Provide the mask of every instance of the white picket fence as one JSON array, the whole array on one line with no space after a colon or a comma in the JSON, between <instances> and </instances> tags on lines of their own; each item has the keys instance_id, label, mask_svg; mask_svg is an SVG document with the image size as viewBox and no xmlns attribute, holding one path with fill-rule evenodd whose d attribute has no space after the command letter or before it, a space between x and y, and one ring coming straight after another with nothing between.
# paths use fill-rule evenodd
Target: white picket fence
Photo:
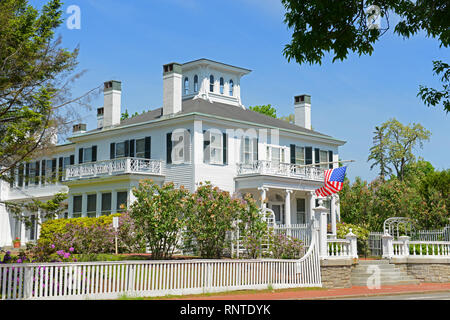
<instances>
[{"instance_id":1,"label":"white picket fence","mask_svg":"<svg viewBox=\"0 0 450 320\"><path fill-rule=\"evenodd\" d=\"M284 260L266 259L244 260L193 260L149 261L96 262L82 263L5 264L0 265L0 294L2 300L39 299L115 299L124 295L134 297L196 294L210 292L217 292L246 289L266 289L269 285L276 289L281 288L306 287L322 287L321 279L317 232L316 231L307 252L300 260Z\"/></svg>"},{"instance_id":2,"label":"white picket fence","mask_svg":"<svg viewBox=\"0 0 450 320\"><path fill-rule=\"evenodd\" d=\"M309 247L311 240L312 235L311 234L311 228L309 224L293 224L289 225L281 224L277 224L273 226L273 229L275 234L283 234L290 237L298 239L302 241L305 247Z\"/></svg>"}]
</instances>

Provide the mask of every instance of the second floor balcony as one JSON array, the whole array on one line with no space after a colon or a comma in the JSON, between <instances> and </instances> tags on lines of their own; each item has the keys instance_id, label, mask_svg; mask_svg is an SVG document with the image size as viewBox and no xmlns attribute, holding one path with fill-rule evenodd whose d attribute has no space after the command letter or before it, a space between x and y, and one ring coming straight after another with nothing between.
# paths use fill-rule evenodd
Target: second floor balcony
<instances>
[{"instance_id":1,"label":"second floor balcony","mask_svg":"<svg viewBox=\"0 0 450 320\"><path fill-rule=\"evenodd\" d=\"M239 163L237 166L237 176L260 175L268 175L277 176L300 179L316 181L324 181L324 171L328 170L320 167L299 165L294 164L263 160L258 160L248 163Z\"/></svg>"},{"instance_id":2,"label":"second floor balcony","mask_svg":"<svg viewBox=\"0 0 450 320\"><path fill-rule=\"evenodd\" d=\"M112 176L126 174L137 174L163 176L164 174L164 162L161 160L134 158L117 158L119 159L106 160L82 164L72 165L66 168L63 181L71 181L90 178Z\"/></svg>"}]
</instances>

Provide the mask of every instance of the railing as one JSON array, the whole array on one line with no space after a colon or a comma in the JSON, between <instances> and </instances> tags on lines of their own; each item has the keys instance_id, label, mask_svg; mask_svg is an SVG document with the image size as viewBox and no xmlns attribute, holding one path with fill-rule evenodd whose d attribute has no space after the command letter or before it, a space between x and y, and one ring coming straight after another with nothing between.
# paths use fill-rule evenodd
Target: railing
<instances>
[{"instance_id":1,"label":"railing","mask_svg":"<svg viewBox=\"0 0 450 320\"><path fill-rule=\"evenodd\" d=\"M293 164L277 162L262 160L258 160L247 164L245 163L239 163L237 166L237 175L240 176L253 174L268 175L282 176L308 180L321 181L324 179L324 172L326 169L310 166L305 166Z\"/></svg>"},{"instance_id":2,"label":"railing","mask_svg":"<svg viewBox=\"0 0 450 320\"><path fill-rule=\"evenodd\" d=\"M274 288L313 287L321 287L320 266L317 254L317 249L314 245L301 260L212 260L168 261L132 261L110 262L68 263L23 264L10 264L0 265L0 295L2 300L9 299L15 300L22 299L115 299L124 295L131 296L155 296L193 294L245 289L265 289L270 285Z\"/></svg>"},{"instance_id":3,"label":"railing","mask_svg":"<svg viewBox=\"0 0 450 320\"><path fill-rule=\"evenodd\" d=\"M145 159L135 158L120 158L118 159L106 160L100 161L69 166L66 170L65 173L64 181L76 180L79 179L103 176L109 176L113 175L135 173L157 175L163 175L164 165L162 160Z\"/></svg>"},{"instance_id":4,"label":"railing","mask_svg":"<svg viewBox=\"0 0 450 320\"><path fill-rule=\"evenodd\" d=\"M383 237L383 257L388 258L394 258L411 257L420 258L418 257L431 258L433 257L438 258L446 258L450 257L450 241L410 241L410 237L406 236L399 237L399 240L393 240L393 237L386 233Z\"/></svg>"},{"instance_id":5,"label":"railing","mask_svg":"<svg viewBox=\"0 0 450 320\"><path fill-rule=\"evenodd\" d=\"M290 225L280 224L276 224L273 226L273 230L275 234L283 234L290 237L298 239L302 241L305 247L309 247L309 246L311 242L311 230L310 225L306 224L294 224Z\"/></svg>"},{"instance_id":6,"label":"railing","mask_svg":"<svg viewBox=\"0 0 450 320\"><path fill-rule=\"evenodd\" d=\"M331 239L333 240L328 239L327 244L327 254L328 258L338 257L339 258L347 258L352 257L352 250L351 245L352 245L350 240L342 239Z\"/></svg>"}]
</instances>

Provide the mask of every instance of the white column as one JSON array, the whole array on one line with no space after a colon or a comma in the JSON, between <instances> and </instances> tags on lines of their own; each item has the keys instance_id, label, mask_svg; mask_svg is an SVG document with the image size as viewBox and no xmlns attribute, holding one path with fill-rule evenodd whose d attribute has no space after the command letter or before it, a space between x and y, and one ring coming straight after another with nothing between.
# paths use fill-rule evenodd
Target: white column
<instances>
[{"instance_id":1,"label":"white column","mask_svg":"<svg viewBox=\"0 0 450 320\"><path fill-rule=\"evenodd\" d=\"M340 198L338 194L334 195L336 196L336 211L337 221L340 222L341 222L340 209Z\"/></svg>"},{"instance_id":2,"label":"white column","mask_svg":"<svg viewBox=\"0 0 450 320\"><path fill-rule=\"evenodd\" d=\"M267 204L265 200L267 199L267 192L269 189L265 187L260 187L257 189L261 191L261 206L260 206L262 210L266 208L267 208Z\"/></svg>"},{"instance_id":3,"label":"white column","mask_svg":"<svg viewBox=\"0 0 450 320\"><path fill-rule=\"evenodd\" d=\"M73 214L73 195L69 194L68 199L68 218L71 218Z\"/></svg>"},{"instance_id":4,"label":"white column","mask_svg":"<svg viewBox=\"0 0 450 320\"><path fill-rule=\"evenodd\" d=\"M307 193L307 197L309 205L309 209L307 214L308 214L306 222L308 223L313 219L314 213L313 209L315 208L315 192L313 191L309 191L311 192Z\"/></svg>"},{"instance_id":5,"label":"white column","mask_svg":"<svg viewBox=\"0 0 450 320\"><path fill-rule=\"evenodd\" d=\"M319 250L320 256L322 259L326 259L328 255L327 252L327 213L328 209L323 206L323 201L321 198L319 201L319 206L313 209L314 210L315 218L319 223Z\"/></svg>"},{"instance_id":6,"label":"white column","mask_svg":"<svg viewBox=\"0 0 450 320\"><path fill-rule=\"evenodd\" d=\"M112 203L111 212L112 214L117 213L117 190L113 190L111 191L112 195Z\"/></svg>"},{"instance_id":7,"label":"white column","mask_svg":"<svg viewBox=\"0 0 450 320\"><path fill-rule=\"evenodd\" d=\"M21 245L25 245L27 241L26 236L26 228L25 224L23 220L20 220L20 235ZM25 216L27 214L22 214L22 216Z\"/></svg>"},{"instance_id":8,"label":"white column","mask_svg":"<svg viewBox=\"0 0 450 320\"><path fill-rule=\"evenodd\" d=\"M36 230L36 240L38 240L40 235L42 219L41 215L41 211L39 208L37 213Z\"/></svg>"},{"instance_id":9,"label":"white column","mask_svg":"<svg viewBox=\"0 0 450 320\"><path fill-rule=\"evenodd\" d=\"M97 192L96 195L96 216L99 217L100 217L102 213L101 214L102 208L101 209L102 204L102 194L101 192Z\"/></svg>"},{"instance_id":10,"label":"white column","mask_svg":"<svg viewBox=\"0 0 450 320\"><path fill-rule=\"evenodd\" d=\"M393 241L394 237L392 236L385 230L385 232L383 236L382 237L382 248L383 252L382 253L382 257L386 259L390 259L392 258L394 253L393 250Z\"/></svg>"},{"instance_id":11,"label":"white column","mask_svg":"<svg viewBox=\"0 0 450 320\"><path fill-rule=\"evenodd\" d=\"M85 217L87 216L87 195L88 194L84 193L82 195L82 215L80 216Z\"/></svg>"},{"instance_id":12,"label":"white column","mask_svg":"<svg viewBox=\"0 0 450 320\"><path fill-rule=\"evenodd\" d=\"M352 233L352 229L350 227L349 232L346 236L346 240L350 241L350 250L351 250L350 254L351 258L358 258L357 249L357 237L356 235Z\"/></svg>"},{"instance_id":13,"label":"white column","mask_svg":"<svg viewBox=\"0 0 450 320\"><path fill-rule=\"evenodd\" d=\"M293 191L289 189L286 190L285 205L285 224L288 226L292 225L291 224L291 194Z\"/></svg>"},{"instance_id":14,"label":"white column","mask_svg":"<svg viewBox=\"0 0 450 320\"><path fill-rule=\"evenodd\" d=\"M333 196L331 196L330 204L331 216L331 230L333 235L336 236L337 236L336 217L336 203L335 205L336 198Z\"/></svg>"}]
</instances>

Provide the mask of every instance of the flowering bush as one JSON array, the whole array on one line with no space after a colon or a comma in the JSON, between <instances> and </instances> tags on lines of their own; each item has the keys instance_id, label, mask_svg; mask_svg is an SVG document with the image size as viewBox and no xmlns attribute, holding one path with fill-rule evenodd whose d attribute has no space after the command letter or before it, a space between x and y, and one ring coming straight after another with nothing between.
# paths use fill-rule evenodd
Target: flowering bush
<instances>
[{"instance_id":1,"label":"flowering bush","mask_svg":"<svg viewBox=\"0 0 450 320\"><path fill-rule=\"evenodd\" d=\"M366 255L369 253L368 244L369 230L361 226L356 225L352 224L343 223L339 223L336 225L337 231L337 239L345 239L345 237L350 231L352 228L352 233L357 236L357 246L358 254L362 255Z\"/></svg>"},{"instance_id":2,"label":"flowering bush","mask_svg":"<svg viewBox=\"0 0 450 320\"><path fill-rule=\"evenodd\" d=\"M301 240L288 236L284 234L277 234L271 233L269 237L269 246L272 258L277 259L298 259L304 255L304 248L303 243Z\"/></svg>"}]
</instances>

